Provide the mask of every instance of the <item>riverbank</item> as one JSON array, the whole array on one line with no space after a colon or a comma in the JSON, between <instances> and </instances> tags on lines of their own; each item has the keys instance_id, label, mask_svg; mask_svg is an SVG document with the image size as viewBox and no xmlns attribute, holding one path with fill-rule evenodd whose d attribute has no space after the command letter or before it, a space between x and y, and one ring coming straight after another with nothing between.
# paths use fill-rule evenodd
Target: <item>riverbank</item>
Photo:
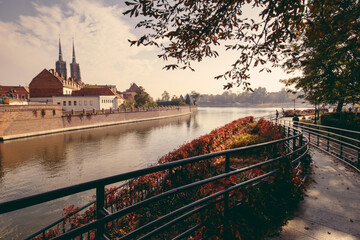
<instances>
[{"instance_id":1,"label":"riverbank","mask_svg":"<svg viewBox=\"0 0 360 240\"><path fill-rule=\"evenodd\" d=\"M0 141L57 133L61 132L70 131L107 126L130 123L162 119L190 114L195 111L197 111L197 107L192 106L147 108L135 109L113 110L102 111L63 112L61 106L43 105L33 105L29 106L0 106Z\"/></svg>"}]
</instances>

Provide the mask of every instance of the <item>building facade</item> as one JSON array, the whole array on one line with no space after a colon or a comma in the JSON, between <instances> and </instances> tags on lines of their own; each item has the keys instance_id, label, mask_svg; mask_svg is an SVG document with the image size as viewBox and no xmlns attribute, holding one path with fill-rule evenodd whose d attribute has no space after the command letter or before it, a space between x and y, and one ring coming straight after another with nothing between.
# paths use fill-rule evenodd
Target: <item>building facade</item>
<instances>
[{"instance_id":1,"label":"building facade","mask_svg":"<svg viewBox=\"0 0 360 240\"><path fill-rule=\"evenodd\" d=\"M20 86L0 86L0 97L4 97L16 99L21 100L28 100L30 97L29 89L28 87Z\"/></svg>"},{"instance_id":2,"label":"building facade","mask_svg":"<svg viewBox=\"0 0 360 240\"><path fill-rule=\"evenodd\" d=\"M96 96L56 96L52 97L52 101L54 105L62 106L63 111L81 111L85 110L88 111L92 111L93 109L97 110L108 109L113 109L117 108L116 105L117 101L115 97L113 96L103 96L100 95Z\"/></svg>"},{"instance_id":3,"label":"building facade","mask_svg":"<svg viewBox=\"0 0 360 240\"><path fill-rule=\"evenodd\" d=\"M71 96L56 96L52 97L53 104L62 106L63 110L68 111L75 110L73 111L91 110L96 109L94 110L111 109L117 109L124 101L122 97L116 93L112 91L110 87L105 87L94 85L89 85L77 91L73 91Z\"/></svg>"},{"instance_id":4,"label":"building facade","mask_svg":"<svg viewBox=\"0 0 360 240\"><path fill-rule=\"evenodd\" d=\"M82 86L77 83L71 79L66 79L58 75L59 74L52 69L49 70L45 69L36 76L32 80L29 85L29 89L30 93L31 101L38 101L40 102L51 101L53 96L71 95L73 91L79 90Z\"/></svg>"},{"instance_id":5,"label":"building facade","mask_svg":"<svg viewBox=\"0 0 360 240\"><path fill-rule=\"evenodd\" d=\"M126 90L126 91L121 94L123 94L123 98L128 101L133 101L135 97L136 93L137 95L137 90L140 88L135 83L131 83L130 88Z\"/></svg>"}]
</instances>

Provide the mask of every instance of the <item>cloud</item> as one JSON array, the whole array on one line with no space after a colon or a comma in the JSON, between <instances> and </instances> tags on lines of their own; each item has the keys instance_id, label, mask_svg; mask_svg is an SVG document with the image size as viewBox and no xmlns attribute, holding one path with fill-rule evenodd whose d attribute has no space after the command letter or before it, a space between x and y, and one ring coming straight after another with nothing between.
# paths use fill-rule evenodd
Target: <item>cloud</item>
<instances>
[{"instance_id":1,"label":"cloud","mask_svg":"<svg viewBox=\"0 0 360 240\"><path fill-rule=\"evenodd\" d=\"M58 39L60 33L64 60L67 62L68 76L70 71L69 65L72 60L72 38L75 38L76 58L80 66L83 82L91 84L109 84L116 85L120 91L127 89L130 83L134 82L143 87L156 99L165 90L178 96L195 90L201 93L222 93L225 81L215 81L214 77L230 69L232 64L238 57L239 53L235 52L231 53L220 50L220 57L213 59L206 59L200 63L194 62L195 71L168 71L162 70L163 65L170 63L157 59L156 49L149 47L129 47L128 39L136 39L134 32L141 34L141 30L134 30L133 24L139 19L129 19L121 14L125 11L120 6L126 7L121 1L99 0L63 0L53 4L46 0L37 0L33 7L31 14L19 16L15 22L6 22L0 21L0 85L28 85L35 76L44 69L55 68L55 63L58 57ZM277 80L287 78L279 68L272 73L258 73L258 71L252 71L251 79L252 87L265 86L268 91L276 91L283 87ZM113 5L109 2L119 2L120 5ZM242 88L234 88L234 93Z\"/></svg>"},{"instance_id":2,"label":"cloud","mask_svg":"<svg viewBox=\"0 0 360 240\"><path fill-rule=\"evenodd\" d=\"M75 39L76 58L80 65L83 81L92 84L116 84L121 90L127 88L129 83L141 77L147 72L151 72L152 64L148 59L140 59L136 56L152 49L136 48L130 48L127 39L136 38L130 33L131 28L122 17L123 10L118 6L105 6L101 1L87 0L73 0L64 5L45 6L40 4L33 4L36 11L35 16L20 16L16 22L0 22L0 72L2 73L1 84L6 85L28 85L32 79L44 68L54 68L58 55L58 39L60 34L64 59L67 63L68 73L70 68L69 64L72 59L72 37Z\"/></svg>"}]
</instances>

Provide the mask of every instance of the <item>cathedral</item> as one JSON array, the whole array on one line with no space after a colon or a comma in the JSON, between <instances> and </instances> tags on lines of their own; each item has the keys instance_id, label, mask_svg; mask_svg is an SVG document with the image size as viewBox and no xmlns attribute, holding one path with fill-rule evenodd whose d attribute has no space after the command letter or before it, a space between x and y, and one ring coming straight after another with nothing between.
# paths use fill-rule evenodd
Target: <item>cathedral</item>
<instances>
[{"instance_id":1,"label":"cathedral","mask_svg":"<svg viewBox=\"0 0 360 240\"><path fill-rule=\"evenodd\" d=\"M79 63L76 63L74 40L73 42L73 51L72 62L70 65L70 69L71 79L80 85L84 85L83 84L81 80L81 76ZM57 62L56 60L56 68L55 70L57 74L65 79L67 79L67 72L66 61L63 60L62 52L61 47L61 43L59 38L59 58Z\"/></svg>"},{"instance_id":2,"label":"cathedral","mask_svg":"<svg viewBox=\"0 0 360 240\"><path fill-rule=\"evenodd\" d=\"M77 91L86 85L81 80L80 68L78 63L76 63L75 51L74 42L73 43L73 51L72 62L70 65L70 73L71 75L68 79L66 62L63 58L60 39L59 40L59 57L55 64L55 69L45 69L36 76L32 80L29 85L29 90L32 101L42 101L51 102L53 96L71 95L73 91Z\"/></svg>"}]
</instances>

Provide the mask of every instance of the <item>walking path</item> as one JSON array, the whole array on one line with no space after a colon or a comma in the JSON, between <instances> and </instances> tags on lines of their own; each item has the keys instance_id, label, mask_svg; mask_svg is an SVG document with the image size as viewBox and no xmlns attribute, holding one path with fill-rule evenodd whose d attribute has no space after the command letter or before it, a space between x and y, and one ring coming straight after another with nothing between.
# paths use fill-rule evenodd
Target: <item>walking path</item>
<instances>
[{"instance_id":1,"label":"walking path","mask_svg":"<svg viewBox=\"0 0 360 240\"><path fill-rule=\"evenodd\" d=\"M305 198L301 203L300 208L295 217L284 226L282 231L279 236L268 239L277 240L312 240L316 239L323 240L360 240L360 175L342 164L333 157L313 147L310 152L313 160L312 166L313 172L306 194Z\"/></svg>"}]
</instances>

